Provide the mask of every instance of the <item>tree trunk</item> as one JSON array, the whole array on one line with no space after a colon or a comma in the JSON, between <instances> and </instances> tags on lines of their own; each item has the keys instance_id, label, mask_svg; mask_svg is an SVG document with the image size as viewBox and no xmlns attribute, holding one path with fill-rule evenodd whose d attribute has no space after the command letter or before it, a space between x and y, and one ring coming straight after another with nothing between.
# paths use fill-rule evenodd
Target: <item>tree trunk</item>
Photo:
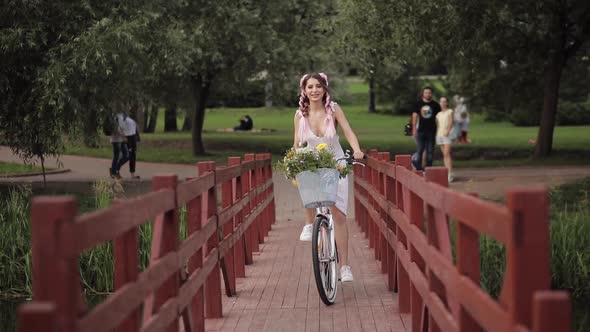
<instances>
[{"instance_id":1,"label":"tree trunk","mask_svg":"<svg viewBox=\"0 0 590 332\"><path fill-rule=\"evenodd\" d=\"M564 62L564 56L563 51L559 48L552 57L545 71L544 90L544 99L539 130L538 133L534 156L536 158L541 158L548 157L552 151L553 136L556 118L559 94L560 83Z\"/></svg>"},{"instance_id":2,"label":"tree trunk","mask_svg":"<svg viewBox=\"0 0 590 332\"><path fill-rule=\"evenodd\" d=\"M182 131L191 131L192 127L192 111L191 113L188 109L185 113L185 117L182 129Z\"/></svg>"},{"instance_id":3,"label":"tree trunk","mask_svg":"<svg viewBox=\"0 0 590 332\"><path fill-rule=\"evenodd\" d=\"M137 130L140 132L144 132L145 124L145 119L146 113L144 110L145 108L142 102L138 102L135 106L134 108L135 112L134 112L136 117L134 118L137 124Z\"/></svg>"},{"instance_id":4,"label":"tree trunk","mask_svg":"<svg viewBox=\"0 0 590 332\"><path fill-rule=\"evenodd\" d=\"M273 85L271 80L270 79L266 81L265 88L265 107L268 108L272 108L273 106L273 100L272 91Z\"/></svg>"},{"instance_id":5,"label":"tree trunk","mask_svg":"<svg viewBox=\"0 0 590 332\"><path fill-rule=\"evenodd\" d=\"M166 108L165 113L165 123L164 132L176 132L178 131L177 120L177 104L173 103Z\"/></svg>"},{"instance_id":6,"label":"tree trunk","mask_svg":"<svg viewBox=\"0 0 590 332\"><path fill-rule=\"evenodd\" d=\"M202 131L204 122L207 99L209 97L210 85L210 77L203 78L202 75L199 75L193 79L193 90L196 102L195 112L193 116L192 130L193 152L194 155L201 155L205 154L205 151L202 139Z\"/></svg>"},{"instance_id":7,"label":"tree trunk","mask_svg":"<svg viewBox=\"0 0 590 332\"><path fill-rule=\"evenodd\" d=\"M152 104L152 109L151 109L149 121L147 129L145 132L148 133L154 133L156 127L158 115L158 105L156 104Z\"/></svg>"},{"instance_id":8,"label":"tree trunk","mask_svg":"<svg viewBox=\"0 0 590 332\"><path fill-rule=\"evenodd\" d=\"M369 78L369 99L368 112L371 113L376 113L375 99L374 82L374 76L372 73Z\"/></svg>"},{"instance_id":9,"label":"tree trunk","mask_svg":"<svg viewBox=\"0 0 590 332\"><path fill-rule=\"evenodd\" d=\"M144 118L142 129L143 127L142 132L147 133L148 129L148 125L150 116L149 111L149 103L145 103L143 109L143 120Z\"/></svg>"},{"instance_id":10,"label":"tree trunk","mask_svg":"<svg viewBox=\"0 0 590 332\"><path fill-rule=\"evenodd\" d=\"M41 155L39 156L40 160L42 169L43 181L43 187L46 188L46 175L45 162L44 164L45 159L43 155Z\"/></svg>"}]
</instances>

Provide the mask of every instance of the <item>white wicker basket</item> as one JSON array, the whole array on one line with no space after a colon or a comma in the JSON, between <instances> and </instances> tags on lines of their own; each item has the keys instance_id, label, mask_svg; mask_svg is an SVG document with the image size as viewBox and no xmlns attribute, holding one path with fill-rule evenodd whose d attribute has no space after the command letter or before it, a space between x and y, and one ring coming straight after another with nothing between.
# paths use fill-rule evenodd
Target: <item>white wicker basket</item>
<instances>
[{"instance_id":1,"label":"white wicker basket","mask_svg":"<svg viewBox=\"0 0 590 332\"><path fill-rule=\"evenodd\" d=\"M339 176L339 171L332 168L319 168L316 172L306 171L300 173L296 175L297 184L302 202L306 208L315 208L323 206L334 206L337 199L337 195Z\"/></svg>"}]
</instances>

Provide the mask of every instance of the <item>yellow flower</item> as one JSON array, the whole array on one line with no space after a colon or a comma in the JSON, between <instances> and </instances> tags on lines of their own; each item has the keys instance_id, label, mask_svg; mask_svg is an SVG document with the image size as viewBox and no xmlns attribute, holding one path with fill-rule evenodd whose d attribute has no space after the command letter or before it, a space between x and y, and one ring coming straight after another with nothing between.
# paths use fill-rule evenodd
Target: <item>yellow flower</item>
<instances>
[{"instance_id":1,"label":"yellow flower","mask_svg":"<svg viewBox=\"0 0 590 332\"><path fill-rule=\"evenodd\" d=\"M338 171L342 172L344 169L344 167L340 165L338 166L337 167Z\"/></svg>"},{"instance_id":2,"label":"yellow flower","mask_svg":"<svg viewBox=\"0 0 590 332\"><path fill-rule=\"evenodd\" d=\"M320 144L315 148L319 151L320 151L324 150L327 146L327 144L326 143L322 143Z\"/></svg>"},{"instance_id":3,"label":"yellow flower","mask_svg":"<svg viewBox=\"0 0 590 332\"><path fill-rule=\"evenodd\" d=\"M293 178L292 183L296 188L297 186L297 181L298 180L294 179Z\"/></svg>"}]
</instances>

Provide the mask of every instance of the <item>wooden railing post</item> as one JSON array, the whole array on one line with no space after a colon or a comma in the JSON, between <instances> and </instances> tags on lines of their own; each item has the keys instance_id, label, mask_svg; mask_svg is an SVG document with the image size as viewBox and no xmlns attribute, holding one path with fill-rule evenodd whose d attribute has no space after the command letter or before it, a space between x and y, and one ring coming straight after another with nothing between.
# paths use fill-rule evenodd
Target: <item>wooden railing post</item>
<instances>
[{"instance_id":1,"label":"wooden railing post","mask_svg":"<svg viewBox=\"0 0 590 332\"><path fill-rule=\"evenodd\" d=\"M153 234L151 246L150 265L154 264L157 260L169 253L177 250L178 246L179 222L178 208L166 212L156 217L153 226ZM169 299L177 296L179 285L180 273L175 273L156 290L153 296L146 300L146 305L144 309L144 323L155 313L157 313L162 305ZM171 174L153 176L152 184L152 191L158 191L164 189L172 189L176 195L177 175ZM176 319L171 325L167 327L166 331L173 332L178 328Z\"/></svg>"},{"instance_id":2,"label":"wooden railing post","mask_svg":"<svg viewBox=\"0 0 590 332\"><path fill-rule=\"evenodd\" d=\"M258 180L258 167L256 167L250 172L249 181L249 194L251 195L250 208L250 214L256 208L259 202L256 192ZM260 236L259 222L260 218L258 215L254 220L249 228L251 231L250 239L253 252L259 252ZM256 160L256 154L245 154L245 161L252 161Z\"/></svg>"},{"instance_id":3,"label":"wooden railing post","mask_svg":"<svg viewBox=\"0 0 590 332\"><path fill-rule=\"evenodd\" d=\"M457 259L456 263L459 274L466 277L474 282L476 285L480 285L480 247L479 243L480 239L479 233L457 220L456 239L456 253ZM460 307L458 319L458 327L460 332L477 332L481 330L478 324L464 307ZM478 194L472 193L473 197Z\"/></svg>"},{"instance_id":4,"label":"wooden railing post","mask_svg":"<svg viewBox=\"0 0 590 332\"><path fill-rule=\"evenodd\" d=\"M268 191L268 195L272 195L272 198L268 206L269 213L269 217L271 225L276 223L276 211L274 195L274 181L271 181L270 186L267 190ZM271 163L266 167L267 175L266 179L268 180L272 180L273 178L272 167L272 154L270 153L266 153L266 158L270 160Z\"/></svg>"},{"instance_id":5,"label":"wooden railing post","mask_svg":"<svg viewBox=\"0 0 590 332\"><path fill-rule=\"evenodd\" d=\"M353 165L353 175L354 179L353 184L353 188L354 196L353 194L354 204L354 217L357 224L362 230L361 215L361 206L358 196L361 195L360 188L358 182L362 177L362 166L358 165Z\"/></svg>"},{"instance_id":6,"label":"wooden railing post","mask_svg":"<svg viewBox=\"0 0 590 332\"><path fill-rule=\"evenodd\" d=\"M422 198L408 188L403 188L404 202L404 212L409 218L410 224L417 227L423 234L425 232L424 219L424 203ZM424 303L420 294L411 281L410 284L411 313L412 317L412 331L419 331L423 325ZM425 265L421 256L411 243L408 243L408 247L411 263L415 263L424 274L425 272Z\"/></svg>"},{"instance_id":7,"label":"wooden railing post","mask_svg":"<svg viewBox=\"0 0 590 332\"><path fill-rule=\"evenodd\" d=\"M139 251L138 240L138 228L135 227L130 230L117 237L113 242L114 264L114 287L115 291L120 289L127 284L137 281L139 273L139 264L138 255ZM126 320L121 323L117 330L121 332L130 331L138 331L140 324L140 308L138 307ZM121 202L115 201L113 206L116 206Z\"/></svg>"},{"instance_id":8,"label":"wooden railing post","mask_svg":"<svg viewBox=\"0 0 590 332\"><path fill-rule=\"evenodd\" d=\"M368 214L367 218L369 225L369 248L374 249L374 256L377 261L379 259L378 252L377 248L378 236L379 231L376 224L377 221L372 218ZM370 167L369 172L369 186L373 189L378 189L376 184L378 171ZM369 155L372 158L378 159L378 151L375 149L371 149ZM370 194L368 197L369 205L374 209L376 204Z\"/></svg>"},{"instance_id":9,"label":"wooden railing post","mask_svg":"<svg viewBox=\"0 0 590 332\"><path fill-rule=\"evenodd\" d=\"M244 235L245 257L245 265L249 265L253 264L253 246L252 241L253 235L252 224L246 228ZM242 197L248 195L250 190L250 183L251 171L247 170L242 172L241 178L241 182L242 186L240 190L242 191ZM249 197L250 203L246 204L242 212L242 216L245 217L251 213L252 209L252 202L251 204L253 198L251 193ZM244 156L244 162L249 160Z\"/></svg>"},{"instance_id":10,"label":"wooden railing post","mask_svg":"<svg viewBox=\"0 0 590 332\"><path fill-rule=\"evenodd\" d=\"M380 251L379 255L381 260L381 273L388 273L388 250L387 233L385 233L379 232L379 239ZM385 176L386 176L384 172L380 172L378 179L378 190L379 194L385 197ZM390 152L379 152L379 158L383 163L387 163L390 159ZM380 207L378 209L381 218L387 225L387 214L385 210ZM387 232L387 228L383 231Z\"/></svg>"},{"instance_id":11,"label":"wooden railing post","mask_svg":"<svg viewBox=\"0 0 590 332\"><path fill-rule=\"evenodd\" d=\"M227 296L233 296L233 293L236 288L235 261L233 248L229 248L229 250L225 253L223 257L220 257L220 261L226 285L225 291ZM233 179L221 183L222 197L222 209L228 208L232 205L233 199L232 195L233 195L232 189L233 183ZM234 231L233 217L221 227L222 237L221 239L226 239L232 235ZM228 166L230 165L228 158Z\"/></svg>"},{"instance_id":12,"label":"wooden railing post","mask_svg":"<svg viewBox=\"0 0 590 332\"><path fill-rule=\"evenodd\" d=\"M572 331L571 320L571 302L568 293L563 291L539 291L535 293L533 303L532 332Z\"/></svg>"},{"instance_id":13,"label":"wooden railing post","mask_svg":"<svg viewBox=\"0 0 590 332\"><path fill-rule=\"evenodd\" d=\"M395 222L390 215L390 211L386 210L386 219L388 227L389 236L395 239L394 245L388 244L387 250L388 272L388 287L390 291L398 292L398 283L397 260L396 248L395 244L398 242ZM396 204L396 181L394 177L386 175L385 178L386 185L385 186L385 195L386 201L394 205Z\"/></svg>"},{"instance_id":14,"label":"wooden railing post","mask_svg":"<svg viewBox=\"0 0 590 332\"><path fill-rule=\"evenodd\" d=\"M273 222L271 214L270 203L263 209L263 217L265 220L265 234L267 237L272 227ZM265 165L263 168L263 184L266 184L271 177L271 170L270 165ZM269 186L264 192L263 201L270 196L271 189ZM269 153L264 153L264 158L261 160L265 160L269 159Z\"/></svg>"},{"instance_id":15,"label":"wooden railing post","mask_svg":"<svg viewBox=\"0 0 590 332\"><path fill-rule=\"evenodd\" d=\"M55 304L47 302L32 302L23 304L19 307L18 311L17 332L34 332L39 331L52 332L56 332L56 309Z\"/></svg>"},{"instance_id":16,"label":"wooden railing post","mask_svg":"<svg viewBox=\"0 0 590 332\"><path fill-rule=\"evenodd\" d=\"M264 213L260 213L259 217L257 218L258 222L259 238L259 243L263 244L268 233L266 217ZM256 181L256 188L258 189L264 184L265 180L264 168L265 167L261 166L256 168L256 174L257 172ZM256 205L261 204L265 197L265 192L262 192L257 195L257 201ZM266 158L264 154L256 154L256 158L257 162L262 161Z\"/></svg>"},{"instance_id":17,"label":"wooden railing post","mask_svg":"<svg viewBox=\"0 0 590 332\"><path fill-rule=\"evenodd\" d=\"M397 266L398 278L398 289L399 293L398 298L399 309L400 313L411 313L411 302L409 273L398 260ZM405 213L408 213L405 209L405 200L407 199L404 194L404 189L402 184L401 184L396 177L396 207ZM400 173L396 171L400 167L410 170L411 168L411 156L407 155L395 155L396 172L396 176ZM396 232L398 239L398 243L402 245L406 248L408 248L408 243L406 235L398 225L396 225Z\"/></svg>"},{"instance_id":18,"label":"wooden railing post","mask_svg":"<svg viewBox=\"0 0 590 332\"><path fill-rule=\"evenodd\" d=\"M207 222L207 218L202 214L206 211L205 200L202 194L187 203L187 238L191 236L192 234L201 230L203 225ZM190 309L192 318L192 327L195 332L205 332L205 317L204 313L205 307L205 300L203 286L201 286L195 295L192 300L192 304ZM192 275L196 270L202 268L203 264L203 251L201 247L188 261L188 276Z\"/></svg>"},{"instance_id":19,"label":"wooden railing post","mask_svg":"<svg viewBox=\"0 0 590 332\"><path fill-rule=\"evenodd\" d=\"M453 263L448 217L440 210L438 210L427 204L427 215L428 229L427 233L428 243L439 251L442 255L448 259L450 263ZM456 301L451 298L447 298L447 291L438 277L427 267L427 277L430 291L436 293L442 300L450 306L456 317L458 317L458 306ZM426 180L446 188L448 187L448 169L444 167L428 167L426 171ZM431 314L429 317L429 328L433 332L441 331L438 325L434 320Z\"/></svg>"},{"instance_id":20,"label":"wooden railing post","mask_svg":"<svg viewBox=\"0 0 590 332\"><path fill-rule=\"evenodd\" d=\"M363 197L367 197L367 192L362 188L360 184L356 184L357 191L355 193L355 214L357 219L357 223L360 227L365 236L368 237L367 224L367 212L363 204L362 205L356 196L357 194ZM358 177L359 182L366 182L368 170L368 166L363 167L359 165L355 165L355 171L354 173L355 179ZM358 210L356 209L358 205Z\"/></svg>"},{"instance_id":21,"label":"wooden railing post","mask_svg":"<svg viewBox=\"0 0 590 332\"><path fill-rule=\"evenodd\" d=\"M70 332L74 331L78 312L81 291L79 269L77 256L63 257L60 253L60 247L69 244L73 239L65 239L61 237L63 229L72 225L77 213L77 203L73 197L37 197L32 200L32 259L33 281L33 297L35 301L47 302L55 304L55 314L56 330Z\"/></svg>"},{"instance_id":22,"label":"wooden railing post","mask_svg":"<svg viewBox=\"0 0 590 332\"><path fill-rule=\"evenodd\" d=\"M236 277L245 278L245 235L244 233L236 243L234 247L235 273ZM242 197L243 185L243 176L242 174L233 180L232 187L232 204L235 204L240 201ZM228 157L228 166L233 166L241 164L241 157ZM235 216L235 228L239 227L243 222L244 213L241 211Z\"/></svg>"},{"instance_id":23,"label":"wooden railing post","mask_svg":"<svg viewBox=\"0 0 590 332\"><path fill-rule=\"evenodd\" d=\"M550 261L549 230L549 203L547 189L543 188L517 188L508 192L507 199L507 206L512 212L514 227L514 245L507 247L507 266L505 280L507 286L506 293L510 317L513 322L522 324L528 328L532 328L532 313L533 297L536 292L550 289Z\"/></svg>"},{"instance_id":24,"label":"wooden railing post","mask_svg":"<svg viewBox=\"0 0 590 332\"><path fill-rule=\"evenodd\" d=\"M221 281L219 262L216 268L213 269L207 278L205 285L205 318L222 318ZM205 221L217 214L217 186L214 187L209 190L206 197ZM218 255L219 236L217 232L208 239L205 254L206 257L214 252L214 255ZM199 175L201 176L215 171L215 162L212 161L198 162ZM218 224L218 220L214 221ZM219 227L216 228L219 232Z\"/></svg>"}]
</instances>

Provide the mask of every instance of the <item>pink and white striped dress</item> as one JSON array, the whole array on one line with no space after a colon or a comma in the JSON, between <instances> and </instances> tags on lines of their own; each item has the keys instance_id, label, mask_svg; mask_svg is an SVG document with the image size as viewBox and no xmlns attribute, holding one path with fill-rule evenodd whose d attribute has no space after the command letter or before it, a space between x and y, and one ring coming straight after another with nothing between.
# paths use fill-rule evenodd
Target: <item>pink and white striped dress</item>
<instances>
[{"instance_id":1,"label":"pink and white striped dress","mask_svg":"<svg viewBox=\"0 0 590 332\"><path fill-rule=\"evenodd\" d=\"M299 146L303 146L306 144L311 147L314 148L323 143L327 144L329 149L334 153L335 160L336 159L344 158L344 152L342 147L340 144L339 139L334 122L333 111L334 102L332 102L331 107L327 109L328 115L326 116L324 136L320 137L316 136L311 129L308 118L304 117L299 109L296 113L300 116L298 128ZM347 215L348 195L349 191L348 186L348 176L339 180L338 187L336 206L344 215ZM345 160L340 160L339 165L345 166L346 164Z\"/></svg>"}]
</instances>

